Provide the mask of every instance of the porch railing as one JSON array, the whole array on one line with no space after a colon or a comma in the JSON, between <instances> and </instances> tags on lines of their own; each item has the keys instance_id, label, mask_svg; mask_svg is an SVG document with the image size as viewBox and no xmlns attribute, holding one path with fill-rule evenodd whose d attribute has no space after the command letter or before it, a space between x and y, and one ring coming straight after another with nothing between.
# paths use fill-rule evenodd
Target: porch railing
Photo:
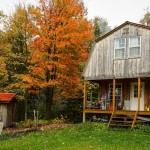
<instances>
[{"instance_id":1,"label":"porch railing","mask_svg":"<svg viewBox=\"0 0 150 150\"><path fill-rule=\"evenodd\" d=\"M99 101L94 101L96 102L90 101L86 101L86 107L84 108L89 109L93 109L108 110L113 110L113 104L111 99L102 99ZM115 109L120 109L118 110L123 109L122 104L121 106L121 102L117 101L119 102L116 101L115 105Z\"/></svg>"}]
</instances>

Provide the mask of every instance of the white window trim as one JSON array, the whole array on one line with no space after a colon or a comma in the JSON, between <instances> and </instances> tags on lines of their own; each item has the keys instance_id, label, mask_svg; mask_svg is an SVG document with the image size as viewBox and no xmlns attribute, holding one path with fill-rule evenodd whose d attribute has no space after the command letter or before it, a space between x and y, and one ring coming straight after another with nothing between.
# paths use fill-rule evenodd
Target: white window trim
<instances>
[{"instance_id":1,"label":"white window trim","mask_svg":"<svg viewBox=\"0 0 150 150\"><path fill-rule=\"evenodd\" d=\"M140 58L141 56L141 36L134 36L130 37L129 36L129 40L128 53L128 58ZM130 56L130 38L134 38L134 37L137 38L135 37L140 37L140 54L137 56ZM133 47L132 46L132 48L133 48Z\"/></svg>"},{"instance_id":2,"label":"white window trim","mask_svg":"<svg viewBox=\"0 0 150 150\"><path fill-rule=\"evenodd\" d=\"M125 59L126 55L126 38L120 37L122 38L115 38L114 41L114 60L116 60ZM115 56L116 54L115 41L116 40L118 39L125 39L125 43L124 52L124 57L122 58L116 58Z\"/></svg>"},{"instance_id":3,"label":"white window trim","mask_svg":"<svg viewBox=\"0 0 150 150\"><path fill-rule=\"evenodd\" d=\"M141 86L143 86L143 92L141 96L143 96L139 98L144 98L145 88L145 83L143 82L141 82ZM133 94L134 94L132 90L134 89L131 89L130 92L130 97L133 98L134 98ZM130 89L131 87L131 86L135 85L139 85L138 84L137 82L131 82Z\"/></svg>"},{"instance_id":4,"label":"white window trim","mask_svg":"<svg viewBox=\"0 0 150 150\"><path fill-rule=\"evenodd\" d=\"M122 100L122 83L116 83L116 85L121 85L121 96L120 94L121 98L121 102ZM109 84L109 96L110 94L110 86L114 84ZM115 87L116 89L116 86ZM116 97L116 94L115 95Z\"/></svg>"}]
</instances>

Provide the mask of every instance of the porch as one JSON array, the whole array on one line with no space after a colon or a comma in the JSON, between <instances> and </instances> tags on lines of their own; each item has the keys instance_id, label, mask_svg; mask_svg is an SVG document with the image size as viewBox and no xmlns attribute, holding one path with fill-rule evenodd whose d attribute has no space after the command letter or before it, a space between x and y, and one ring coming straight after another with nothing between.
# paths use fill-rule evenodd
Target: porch
<instances>
[{"instance_id":1,"label":"porch","mask_svg":"<svg viewBox=\"0 0 150 150\"><path fill-rule=\"evenodd\" d=\"M117 114L122 114L127 115L132 114L133 115L137 112L138 115L145 115L150 116L150 111L138 111L124 110L115 110L117 111L109 110L105 110L91 109L85 109L84 108L83 113L96 114L112 114L114 112Z\"/></svg>"},{"instance_id":2,"label":"porch","mask_svg":"<svg viewBox=\"0 0 150 150\"><path fill-rule=\"evenodd\" d=\"M97 98L95 97L91 94L90 99L87 93L89 92L87 89L87 81L84 81L84 96L83 115L83 122L87 121L86 120L86 114L108 114L112 115L114 113L120 115L133 115L140 116L140 115L144 116L149 117L150 115L150 78L135 78L131 79L130 78L126 79L115 79L109 80L91 81L98 84L98 89ZM150 121L148 117L147 121Z\"/></svg>"}]
</instances>

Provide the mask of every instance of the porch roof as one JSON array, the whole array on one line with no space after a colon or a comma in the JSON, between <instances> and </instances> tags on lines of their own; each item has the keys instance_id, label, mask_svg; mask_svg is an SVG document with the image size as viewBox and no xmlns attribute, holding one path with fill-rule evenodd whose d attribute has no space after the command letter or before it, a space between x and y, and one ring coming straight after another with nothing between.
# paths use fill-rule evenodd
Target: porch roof
<instances>
[{"instance_id":1,"label":"porch roof","mask_svg":"<svg viewBox=\"0 0 150 150\"><path fill-rule=\"evenodd\" d=\"M116 76L105 76L91 77L85 77L82 79L89 81L97 81L106 80L119 79L123 79L121 80L126 79L136 79L140 77L141 78L150 78L150 74L148 75L146 75L142 74L144 75L130 76L126 76L122 77Z\"/></svg>"}]
</instances>

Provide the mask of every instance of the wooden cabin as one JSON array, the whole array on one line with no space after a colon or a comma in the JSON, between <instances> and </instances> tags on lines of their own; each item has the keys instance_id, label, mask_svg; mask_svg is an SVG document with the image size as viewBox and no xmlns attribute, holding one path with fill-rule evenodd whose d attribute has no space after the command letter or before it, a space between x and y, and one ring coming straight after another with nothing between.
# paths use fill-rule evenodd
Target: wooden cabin
<instances>
[{"instance_id":1,"label":"wooden cabin","mask_svg":"<svg viewBox=\"0 0 150 150\"><path fill-rule=\"evenodd\" d=\"M0 121L4 123L4 127L8 127L8 126L12 125L13 121L14 121L15 105L15 98L16 94L12 93L0 93Z\"/></svg>"},{"instance_id":2,"label":"wooden cabin","mask_svg":"<svg viewBox=\"0 0 150 150\"><path fill-rule=\"evenodd\" d=\"M96 40L93 49L90 54L85 68L83 73L84 81L84 95L83 118L84 123L86 119L86 114L111 114L110 123L112 118L114 114L121 114L125 115L129 114L133 115L133 121L132 127L133 127L139 115L150 115L150 26L147 26L130 22L127 21L121 25ZM93 101L87 100L87 88L86 84L88 80L89 81L99 84L98 92L98 96L94 103Z\"/></svg>"}]
</instances>

